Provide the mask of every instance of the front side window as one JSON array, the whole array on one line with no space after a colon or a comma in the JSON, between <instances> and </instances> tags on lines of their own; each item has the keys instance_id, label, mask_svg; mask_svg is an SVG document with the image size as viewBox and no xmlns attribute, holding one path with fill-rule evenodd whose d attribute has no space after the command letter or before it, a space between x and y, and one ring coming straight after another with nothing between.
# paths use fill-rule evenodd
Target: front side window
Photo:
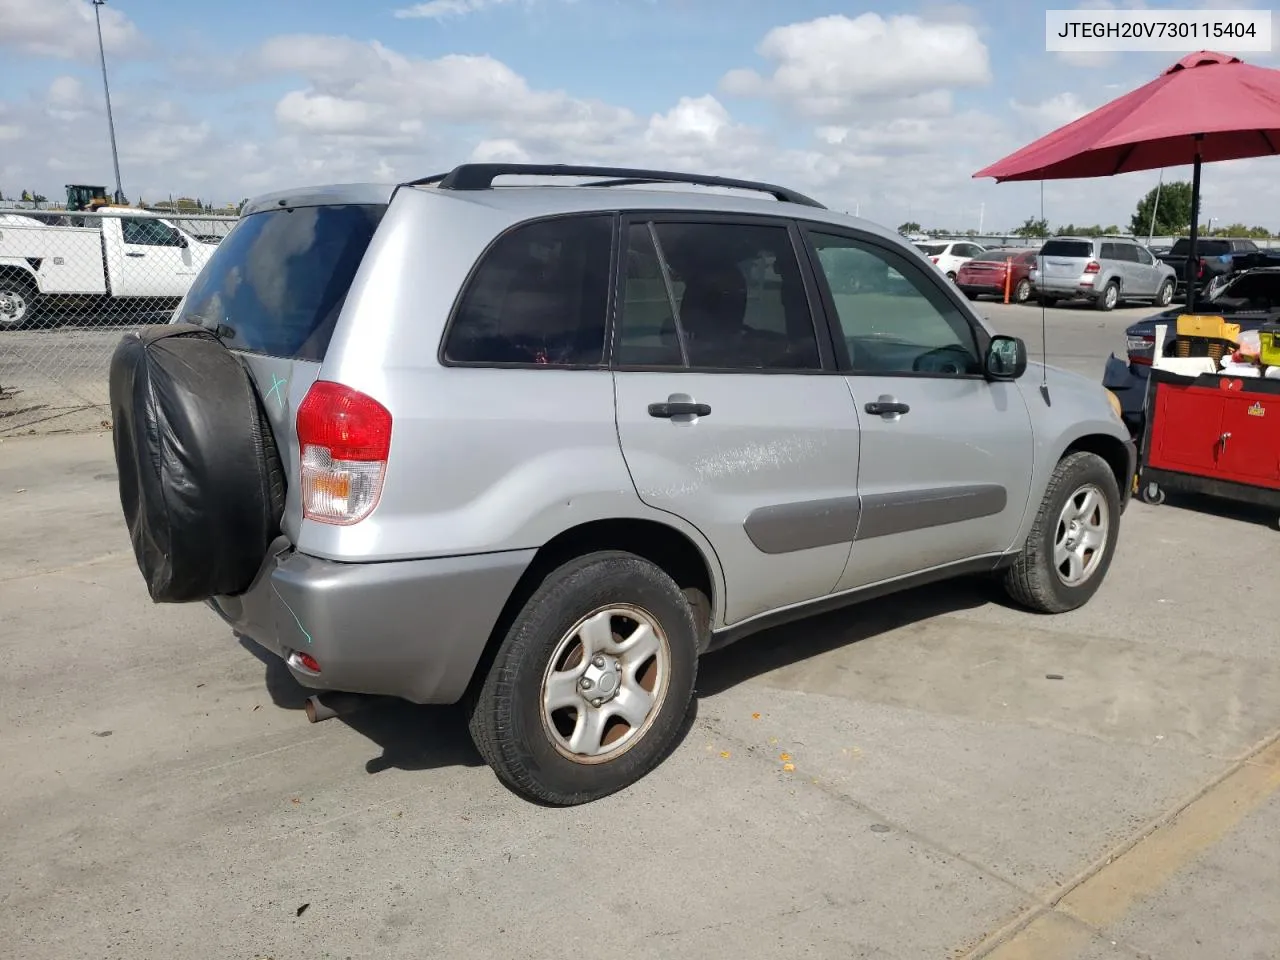
<instances>
[{"instance_id":1,"label":"front side window","mask_svg":"<svg viewBox=\"0 0 1280 960\"><path fill-rule=\"evenodd\" d=\"M467 285L448 332L444 352L447 362L549 366L591 366L603 363L608 300L613 219L608 214L559 218L520 225L501 237L486 254Z\"/></svg>"},{"instance_id":2,"label":"front side window","mask_svg":"<svg viewBox=\"0 0 1280 960\"><path fill-rule=\"evenodd\" d=\"M854 374L875 375L976 375L982 369L972 328L961 312L917 266L897 254L851 238L814 232L810 235L822 272L827 281Z\"/></svg>"},{"instance_id":3,"label":"front side window","mask_svg":"<svg viewBox=\"0 0 1280 960\"><path fill-rule=\"evenodd\" d=\"M628 228L616 363L622 366L656 366L728 370L815 370L821 367L812 315L790 233L785 226L718 223L636 223Z\"/></svg>"}]
</instances>

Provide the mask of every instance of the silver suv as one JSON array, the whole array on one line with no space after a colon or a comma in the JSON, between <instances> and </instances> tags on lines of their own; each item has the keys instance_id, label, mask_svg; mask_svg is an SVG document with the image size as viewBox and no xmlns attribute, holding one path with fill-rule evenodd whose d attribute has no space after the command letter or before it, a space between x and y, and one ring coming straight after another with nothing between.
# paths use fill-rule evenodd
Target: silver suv
<instances>
[{"instance_id":1,"label":"silver suv","mask_svg":"<svg viewBox=\"0 0 1280 960\"><path fill-rule=\"evenodd\" d=\"M1089 601L1110 566L1136 456L1111 396L1094 382L1054 368L1028 370L1024 343L989 331L954 287L896 233L834 212L782 187L712 177L607 168L470 164L431 179L389 186L349 185L284 192L250 202L168 324L133 332L119 343L110 371L122 505L153 600L208 603L236 632L275 652L304 687L465 705L476 746L506 785L540 803L578 804L638 780L674 746L691 700L699 655L772 625L940 579L975 574L997 577L1016 601L1038 612L1065 612ZM575 185L493 185L497 176L577 177Z\"/></svg>"},{"instance_id":2,"label":"silver suv","mask_svg":"<svg viewBox=\"0 0 1280 960\"><path fill-rule=\"evenodd\" d=\"M1031 282L1045 304L1050 306L1062 299L1089 299L1098 310L1109 311L1125 301L1147 301L1161 307L1168 306L1174 296L1177 280L1175 270L1157 258L1144 246L1128 238L1114 237L1056 237L1045 241L1031 275Z\"/></svg>"}]
</instances>

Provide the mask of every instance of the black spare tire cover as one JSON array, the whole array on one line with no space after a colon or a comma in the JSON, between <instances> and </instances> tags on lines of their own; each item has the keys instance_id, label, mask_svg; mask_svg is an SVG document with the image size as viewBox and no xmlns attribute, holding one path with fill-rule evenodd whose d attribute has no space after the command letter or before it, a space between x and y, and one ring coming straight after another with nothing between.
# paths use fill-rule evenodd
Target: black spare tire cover
<instances>
[{"instance_id":1,"label":"black spare tire cover","mask_svg":"<svg viewBox=\"0 0 1280 960\"><path fill-rule=\"evenodd\" d=\"M120 498L136 559L154 602L182 603L241 593L250 586L280 525L284 499L283 469L271 430L253 382L241 362L208 330L188 323L147 326L123 336L110 363L109 387Z\"/></svg>"}]
</instances>

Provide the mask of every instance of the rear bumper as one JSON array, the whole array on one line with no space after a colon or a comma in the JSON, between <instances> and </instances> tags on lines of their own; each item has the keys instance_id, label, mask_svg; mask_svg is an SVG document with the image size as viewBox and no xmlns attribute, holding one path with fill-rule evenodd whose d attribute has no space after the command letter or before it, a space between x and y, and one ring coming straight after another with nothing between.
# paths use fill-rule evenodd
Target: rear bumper
<instances>
[{"instance_id":1,"label":"rear bumper","mask_svg":"<svg viewBox=\"0 0 1280 960\"><path fill-rule=\"evenodd\" d=\"M280 656L298 682L309 688L400 697L418 703L454 703L464 693L505 602L534 555L532 550L433 559L371 563L337 563L297 553L283 536L277 540L253 585L243 595L210 599L209 606L236 631ZM305 652L320 665L319 673L306 669L297 657Z\"/></svg>"},{"instance_id":2,"label":"rear bumper","mask_svg":"<svg viewBox=\"0 0 1280 960\"><path fill-rule=\"evenodd\" d=\"M1094 283L1084 284L1075 279L1067 278L1051 278L1047 279L1043 278L1032 282L1038 294L1063 298L1094 298L1100 288L1096 288Z\"/></svg>"}]
</instances>

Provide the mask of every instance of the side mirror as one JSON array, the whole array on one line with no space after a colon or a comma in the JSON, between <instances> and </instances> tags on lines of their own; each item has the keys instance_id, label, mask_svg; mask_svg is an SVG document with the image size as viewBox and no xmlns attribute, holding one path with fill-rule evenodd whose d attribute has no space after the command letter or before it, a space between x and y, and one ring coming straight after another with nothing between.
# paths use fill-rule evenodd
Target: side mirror
<instances>
[{"instance_id":1,"label":"side mirror","mask_svg":"<svg viewBox=\"0 0 1280 960\"><path fill-rule=\"evenodd\" d=\"M983 372L991 380L1004 381L1015 380L1025 373L1028 363L1026 344L1018 337L998 335L991 338L984 359Z\"/></svg>"}]
</instances>

